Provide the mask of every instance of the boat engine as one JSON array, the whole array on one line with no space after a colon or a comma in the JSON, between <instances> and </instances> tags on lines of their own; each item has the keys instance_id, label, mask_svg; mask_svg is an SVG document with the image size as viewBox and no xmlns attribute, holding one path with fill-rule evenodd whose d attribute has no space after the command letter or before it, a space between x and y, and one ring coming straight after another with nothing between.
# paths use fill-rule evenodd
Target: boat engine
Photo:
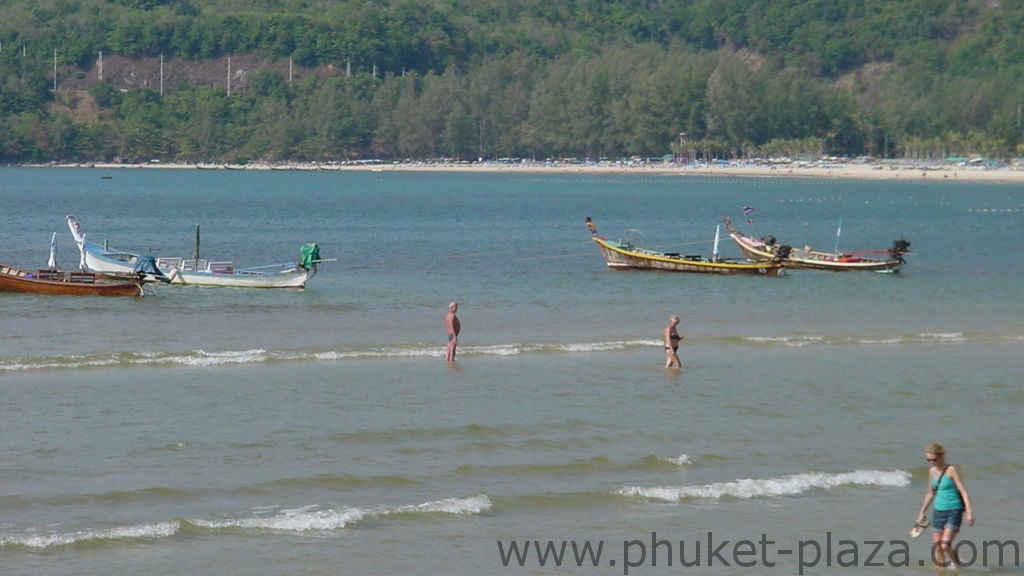
<instances>
[{"instance_id":1,"label":"boat engine","mask_svg":"<svg viewBox=\"0 0 1024 576\"><path fill-rule=\"evenodd\" d=\"M910 242L906 240L901 238L894 241L891 251L894 254L907 253L910 249Z\"/></svg>"},{"instance_id":2,"label":"boat engine","mask_svg":"<svg viewBox=\"0 0 1024 576\"><path fill-rule=\"evenodd\" d=\"M778 247L776 254L779 259L784 259L789 257L792 251L792 247L788 245L783 244Z\"/></svg>"}]
</instances>

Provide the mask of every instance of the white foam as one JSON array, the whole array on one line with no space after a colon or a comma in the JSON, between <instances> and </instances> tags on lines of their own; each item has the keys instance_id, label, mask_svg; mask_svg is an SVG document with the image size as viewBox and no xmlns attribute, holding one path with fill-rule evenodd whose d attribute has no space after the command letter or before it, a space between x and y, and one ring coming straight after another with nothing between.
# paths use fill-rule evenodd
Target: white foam
<instances>
[{"instance_id":1,"label":"white foam","mask_svg":"<svg viewBox=\"0 0 1024 576\"><path fill-rule=\"evenodd\" d=\"M958 332L951 333L920 333L919 335L925 342L961 342L965 340L963 334Z\"/></svg>"},{"instance_id":2,"label":"white foam","mask_svg":"<svg viewBox=\"0 0 1024 576\"><path fill-rule=\"evenodd\" d=\"M367 350L337 351L328 351L315 353L308 357L319 360L337 360L360 359L395 358L442 357L444 352L442 348L412 348L390 347ZM296 356L296 359L308 356Z\"/></svg>"},{"instance_id":3,"label":"white foam","mask_svg":"<svg viewBox=\"0 0 1024 576\"><path fill-rule=\"evenodd\" d=\"M180 530L180 523L176 521L171 521L151 524L117 527L108 529L46 534L27 534L0 538L0 548L15 545L41 549L70 545L82 542L100 540L148 539L161 538L172 536Z\"/></svg>"},{"instance_id":4,"label":"white foam","mask_svg":"<svg viewBox=\"0 0 1024 576\"><path fill-rule=\"evenodd\" d=\"M658 460L679 466L684 466L689 465L693 463L692 459L686 454L682 454L675 457L658 457Z\"/></svg>"},{"instance_id":5,"label":"white foam","mask_svg":"<svg viewBox=\"0 0 1024 576\"><path fill-rule=\"evenodd\" d=\"M223 529L232 528L270 530L290 532L331 531L350 527L365 518L379 518L397 514L433 513L460 514L478 514L489 509L492 505L490 500L485 494L467 498L451 498L411 505L395 506L381 506L368 509L354 507L326 508L311 506L295 509L283 510L273 515L244 518L216 520L190 519L189 522L208 529Z\"/></svg>"},{"instance_id":6,"label":"white foam","mask_svg":"<svg viewBox=\"0 0 1024 576\"><path fill-rule=\"evenodd\" d=\"M326 531L344 528L358 521L368 515L367 511L357 508L352 508L317 510L306 508L293 510L284 510L272 516L217 520L193 519L189 521L197 526L212 529L234 528L271 530L291 532L318 531Z\"/></svg>"},{"instance_id":7,"label":"white foam","mask_svg":"<svg viewBox=\"0 0 1024 576\"><path fill-rule=\"evenodd\" d=\"M203 350L196 350L193 356L187 356L175 358L172 357L171 360L187 365L194 366L211 366L231 364L244 364L261 362L266 360L267 356L265 350L261 349L252 349L254 350L215 352L207 352Z\"/></svg>"},{"instance_id":8,"label":"white foam","mask_svg":"<svg viewBox=\"0 0 1024 576\"><path fill-rule=\"evenodd\" d=\"M819 336L785 336L783 337L744 337L743 339L750 342L758 344L780 344L793 347L800 347L822 343L825 337Z\"/></svg>"},{"instance_id":9,"label":"white foam","mask_svg":"<svg viewBox=\"0 0 1024 576\"><path fill-rule=\"evenodd\" d=\"M482 494L477 496L466 498L449 498L417 505L400 507L395 509L396 512L418 512L435 513L460 514L479 514L491 508L492 504L491 500L485 495Z\"/></svg>"},{"instance_id":10,"label":"white foam","mask_svg":"<svg viewBox=\"0 0 1024 576\"><path fill-rule=\"evenodd\" d=\"M104 367L121 365L142 366L176 365L190 367L211 367L244 364L258 364L276 361L331 361L400 358L441 358L444 353L443 345L420 344L370 348L326 350L267 350L263 349L208 351L201 349L176 352L161 352L141 351L85 356L21 358L6 362L0 361L0 371L12 372L47 369L75 369L89 367ZM485 356L517 356L525 354L558 352L565 353L588 353L627 349L633 347L660 346L661 340L638 339L598 342L548 343L516 343L460 347L461 354Z\"/></svg>"},{"instance_id":11,"label":"white foam","mask_svg":"<svg viewBox=\"0 0 1024 576\"><path fill-rule=\"evenodd\" d=\"M701 485L648 487L626 486L614 491L618 494L628 496L639 496L653 499L675 502L688 498L719 500L724 497L744 499L763 497L794 496L815 489L829 489L846 485L897 487L910 485L910 473L901 470L886 471L860 470L848 473L832 474L816 472L809 472L773 478L759 479L752 478Z\"/></svg>"},{"instance_id":12,"label":"white foam","mask_svg":"<svg viewBox=\"0 0 1024 576\"><path fill-rule=\"evenodd\" d=\"M895 337L893 338L871 339L861 339L857 340L858 343L863 344L873 345L890 344L898 344L902 342L902 338Z\"/></svg>"},{"instance_id":13,"label":"white foam","mask_svg":"<svg viewBox=\"0 0 1024 576\"><path fill-rule=\"evenodd\" d=\"M645 340L610 341L604 342L574 343L555 345L554 349L561 351L578 353L583 352L599 352L615 350L620 350L636 346L660 346L664 343L660 340Z\"/></svg>"},{"instance_id":14,"label":"white foam","mask_svg":"<svg viewBox=\"0 0 1024 576\"><path fill-rule=\"evenodd\" d=\"M241 518L228 518L216 520L200 519L188 519L188 523L198 527L213 530L231 529L276 531L296 533L339 530L350 527L365 518L383 517L404 514L432 514L437 513L457 515L478 514L490 509L492 504L488 496L482 494L466 498L449 498L412 505L394 506L383 506L367 509L353 507L327 508L315 505L274 512L263 508L259 513L264 514ZM38 533L31 531L20 534L0 537L0 549L11 546L22 546L39 549L71 545L89 541L105 541L135 539L153 539L169 537L179 533L181 526L179 520L155 523L71 532Z\"/></svg>"},{"instance_id":15,"label":"white foam","mask_svg":"<svg viewBox=\"0 0 1024 576\"><path fill-rule=\"evenodd\" d=\"M522 354L523 348L518 345L512 344L508 345L480 346L472 347L463 347L459 350L464 354L477 354L503 356L514 356Z\"/></svg>"},{"instance_id":16,"label":"white foam","mask_svg":"<svg viewBox=\"0 0 1024 576\"><path fill-rule=\"evenodd\" d=\"M12 372L19 371L51 369L74 369L88 367L103 367L115 365L121 362L116 358L111 356L99 358L88 359L83 357L73 356L63 359L59 359L48 361L17 362L9 364L0 364L0 370Z\"/></svg>"}]
</instances>

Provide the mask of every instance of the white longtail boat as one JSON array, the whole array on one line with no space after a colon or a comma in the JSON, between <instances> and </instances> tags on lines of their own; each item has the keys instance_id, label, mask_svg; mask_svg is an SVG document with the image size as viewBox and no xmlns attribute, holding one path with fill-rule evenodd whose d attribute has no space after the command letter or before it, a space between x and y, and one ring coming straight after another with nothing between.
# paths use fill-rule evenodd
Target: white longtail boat
<instances>
[{"instance_id":1,"label":"white longtail boat","mask_svg":"<svg viewBox=\"0 0 1024 576\"><path fill-rule=\"evenodd\" d=\"M232 262L203 260L198 257L198 245L199 231L198 226L196 230L197 247L195 257L190 259L180 258L158 258L154 260L157 273L163 275L172 284L209 286L276 288L304 288L306 283L317 273L317 264L326 260L321 260L317 243L306 243L300 250L301 261L236 269ZM73 216L68 215L66 221L82 254L83 266L94 271L105 272L117 272L134 271L139 262L151 258L134 253L112 249L87 241L80 225Z\"/></svg>"},{"instance_id":2,"label":"white longtail boat","mask_svg":"<svg viewBox=\"0 0 1024 576\"><path fill-rule=\"evenodd\" d=\"M894 241L892 249L843 252L839 251L839 238L841 231L841 222L837 231L835 248L833 252L813 250L809 247L799 248L784 244L778 244L772 236L760 239L744 234L736 229L727 216L723 221L731 237L747 258L754 262L778 262L789 268L800 268L839 271L872 271L886 273L894 273L907 263L902 255L909 253L910 243L902 238ZM870 257L863 254L878 254L882 257Z\"/></svg>"}]
</instances>

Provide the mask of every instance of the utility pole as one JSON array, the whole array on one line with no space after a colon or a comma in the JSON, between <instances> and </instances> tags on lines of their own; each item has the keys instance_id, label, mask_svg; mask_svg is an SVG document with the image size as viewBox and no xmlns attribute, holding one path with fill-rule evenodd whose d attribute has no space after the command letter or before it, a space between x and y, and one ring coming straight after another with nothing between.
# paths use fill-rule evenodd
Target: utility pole
<instances>
[{"instance_id":1,"label":"utility pole","mask_svg":"<svg viewBox=\"0 0 1024 576\"><path fill-rule=\"evenodd\" d=\"M57 48L54 48L53 69L53 91L56 92L57 90Z\"/></svg>"},{"instance_id":2,"label":"utility pole","mask_svg":"<svg viewBox=\"0 0 1024 576\"><path fill-rule=\"evenodd\" d=\"M101 49L98 54L98 78L101 82L103 79L103 53Z\"/></svg>"},{"instance_id":3,"label":"utility pole","mask_svg":"<svg viewBox=\"0 0 1024 576\"><path fill-rule=\"evenodd\" d=\"M1018 140L1021 136L1022 116L1022 107L1021 103L1018 103L1017 112L1017 120Z\"/></svg>"},{"instance_id":4,"label":"utility pole","mask_svg":"<svg viewBox=\"0 0 1024 576\"><path fill-rule=\"evenodd\" d=\"M230 97L231 95L231 59L230 54L227 58L227 85L226 83L227 91L227 96Z\"/></svg>"},{"instance_id":5,"label":"utility pole","mask_svg":"<svg viewBox=\"0 0 1024 576\"><path fill-rule=\"evenodd\" d=\"M159 81L159 85L160 95L163 96L164 92L164 56L162 53L160 56Z\"/></svg>"}]
</instances>

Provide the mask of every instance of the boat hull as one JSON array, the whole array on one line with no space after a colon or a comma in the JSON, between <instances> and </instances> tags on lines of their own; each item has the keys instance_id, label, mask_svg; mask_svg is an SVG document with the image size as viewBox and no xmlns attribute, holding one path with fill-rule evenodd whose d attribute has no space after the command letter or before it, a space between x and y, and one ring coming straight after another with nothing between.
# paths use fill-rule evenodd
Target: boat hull
<instances>
[{"instance_id":1,"label":"boat hull","mask_svg":"<svg viewBox=\"0 0 1024 576\"><path fill-rule=\"evenodd\" d=\"M675 272L728 275L748 274L772 276L780 274L782 266L776 263L752 263L699 260L691 257L679 257L674 255L639 249L627 243L614 243L596 236L592 238L599 247L609 268L620 270L653 270Z\"/></svg>"},{"instance_id":2,"label":"boat hull","mask_svg":"<svg viewBox=\"0 0 1024 576\"><path fill-rule=\"evenodd\" d=\"M101 246L90 242L84 242L85 248L85 264L88 269L101 273L122 274L133 273L137 256L130 253L110 251L105 249Z\"/></svg>"},{"instance_id":3,"label":"boat hull","mask_svg":"<svg viewBox=\"0 0 1024 576\"><path fill-rule=\"evenodd\" d=\"M315 275L315 268L307 269L298 268L272 273L248 273L241 271L230 273L221 273L186 271L182 271L172 268L166 272L172 284L207 286L261 288L304 288L306 282Z\"/></svg>"},{"instance_id":4,"label":"boat hull","mask_svg":"<svg viewBox=\"0 0 1024 576\"><path fill-rule=\"evenodd\" d=\"M113 296L142 296L143 292L140 281L132 279L118 279L108 278L89 272L64 272L48 271L30 272L6 265L0 265L0 291L56 295L90 295Z\"/></svg>"}]
</instances>

